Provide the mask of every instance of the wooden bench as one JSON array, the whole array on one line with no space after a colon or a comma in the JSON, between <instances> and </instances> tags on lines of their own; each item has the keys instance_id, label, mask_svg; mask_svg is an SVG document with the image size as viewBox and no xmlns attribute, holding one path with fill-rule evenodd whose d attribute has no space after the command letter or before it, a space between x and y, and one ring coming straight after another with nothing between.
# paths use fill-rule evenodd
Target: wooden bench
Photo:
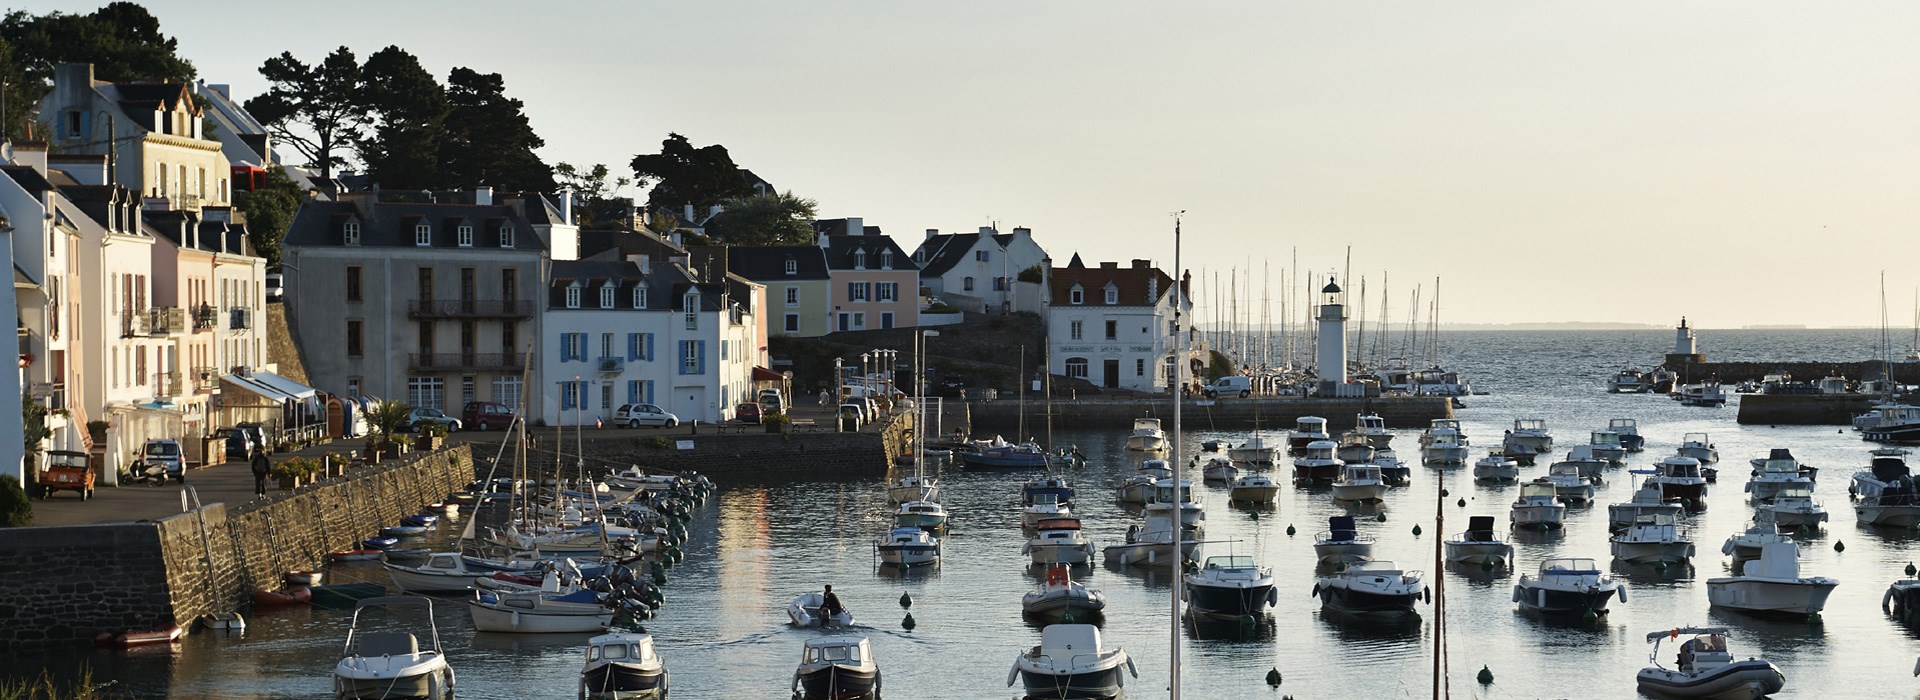
<instances>
[{"instance_id":1,"label":"wooden bench","mask_svg":"<svg viewBox=\"0 0 1920 700\"><path fill-rule=\"evenodd\" d=\"M790 431L818 432L821 428L814 419L795 419L790 422Z\"/></svg>"}]
</instances>

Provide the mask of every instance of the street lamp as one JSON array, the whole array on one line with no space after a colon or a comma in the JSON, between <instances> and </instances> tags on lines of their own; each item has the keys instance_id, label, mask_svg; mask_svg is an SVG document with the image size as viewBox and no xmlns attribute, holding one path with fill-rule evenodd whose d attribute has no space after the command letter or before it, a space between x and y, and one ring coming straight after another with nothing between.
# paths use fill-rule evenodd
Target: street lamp
<instances>
[{"instance_id":1,"label":"street lamp","mask_svg":"<svg viewBox=\"0 0 1920 700\"><path fill-rule=\"evenodd\" d=\"M830 387L836 407L841 397L841 388L843 373L843 358L837 356L833 359L834 371L831 381Z\"/></svg>"},{"instance_id":2,"label":"street lamp","mask_svg":"<svg viewBox=\"0 0 1920 700\"><path fill-rule=\"evenodd\" d=\"M860 385L870 398L872 394L871 380L872 376L873 352L869 351L861 354L862 366L862 373Z\"/></svg>"}]
</instances>

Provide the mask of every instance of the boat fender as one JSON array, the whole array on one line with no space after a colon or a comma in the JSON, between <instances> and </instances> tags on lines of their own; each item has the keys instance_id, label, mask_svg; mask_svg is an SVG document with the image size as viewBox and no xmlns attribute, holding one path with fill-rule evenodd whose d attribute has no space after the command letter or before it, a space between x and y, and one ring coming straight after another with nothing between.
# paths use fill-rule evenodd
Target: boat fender
<instances>
[{"instance_id":1,"label":"boat fender","mask_svg":"<svg viewBox=\"0 0 1920 700\"><path fill-rule=\"evenodd\" d=\"M511 625L515 630L519 628L521 615L519 611L516 610L512 612Z\"/></svg>"},{"instance_id":2,"label":"boat fender","mask_svg":"<svg viewBox=\"0 0 1920 700\"><path fill-rule=\"evenodd\" d=\"M1616 589L1620 602L1624 603L1627 602L1627 588L1623 586Z\"/></svg>"},{"instance_id":3,"label":"boat fender","mask_svg":"<svg viewBox=\"0 0 1920 700\"><path fill-rule=\"evenodd\" d=\"M1424 602L1431 604L1432 600L1432 596L1430 587L1423 587L1423 594Z\"/></svg>"},{"instance_id":4,"label":"boat fender","mask_svg":"<svg viewBox=\"0 0 1920 700\"><path fill-rule=\"evenodd\" d=\"M1537 597L1537 607L1543 610L1547 607L1546 602L1547 596L1547 592L1544 588L1536 591Z\"/></svg>"},{"instance_id":5,"label":"boat fender","mask_svg":"<svg viewBox=\"0 0 1920 700\"><path fill-rule=\"evenodd\" d=\"M1321 590L1321 586L1316 583L1313 587L1309 597L1316 597L1320 596Z\"/></svg>"},{"instance_id":6,"label":"boat fender","mask_svg":"<svg viewBox=\"0 0 1920 700\"><path fill-rule=\"evenodd\" d=\"M1517 603L1521 600L1522 587L1516 585L1513 589L1511 597L1511 601Z\"/></svg>"},{"instance_id":7,"label":"boat fender","mask_svg":"<svg viewBox=\"0 0 1920 700\"><path fill-rule=\"evenodd\" d=\"M1007 686L1010 687L1015 683L1018 678L1019 668L1017 661L1016 663L1010 670L1007 679Z\"/></svg>"},{"instance_id":8,"label":"boat fender","mask_svg":"<svg viewBox=\"0 0 1920 700\"><path fill-rule=\"evenodd\" d=\"M1894 595L1894 589L1890 586L1883 596L1881 603L1882 612L1891 612L1890 605Z\"/></svg>"},{"instance_id":9,"label":"boat fender","mask_svg":"<svg viewBox=\"0 0 1920 700\"><path fill-rule=\"evenodd\" d=\"M1277 589L1269 588L1268 600L1269 606L1277 606Z\"/></svg>"}]
</instances>

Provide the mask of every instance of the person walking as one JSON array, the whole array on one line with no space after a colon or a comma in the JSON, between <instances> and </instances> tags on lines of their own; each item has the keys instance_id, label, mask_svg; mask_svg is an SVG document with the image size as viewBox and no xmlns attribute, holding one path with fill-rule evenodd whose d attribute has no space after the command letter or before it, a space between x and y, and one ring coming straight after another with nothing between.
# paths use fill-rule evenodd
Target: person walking
<instances>
[{"instance_id":1,"label":"person walking","mask_svg":"<svg viewBox=\"0 0 1920 700\"><path fill-rule=\"evenodd\" d=\"M255 490L256 496L266 496L266 481L270 471L270 462L264 450L256 449L251 460L251 470L255 479Z\"/></svg>"},{"instance_id":2,"label":"person walking","mask_svg":"<svg viewBox=\"0 0 1920 700\"><path fill-rule=\"evenodd\" d=\"M820 392L819 397L819 406L827 406L830 398L830 394L828 390L823 388Z\"/></svg>"}]
</instances>

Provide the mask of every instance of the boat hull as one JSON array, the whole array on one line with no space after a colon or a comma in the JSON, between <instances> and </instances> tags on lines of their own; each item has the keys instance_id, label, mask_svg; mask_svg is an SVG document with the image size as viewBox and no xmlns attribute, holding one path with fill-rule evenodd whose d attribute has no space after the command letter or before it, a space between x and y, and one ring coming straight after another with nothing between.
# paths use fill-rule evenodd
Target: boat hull
<instances>
[{"instance_id":1,"label":"boat hull","mask_svg":"<svg viewBox=\"0 0 1920 700\"><path fill-rule=\"evenodd\" d=\"M453 696L453 677L450 669L444 665L427 672L391 678L366 678L341 676L337 672L334 678L334 697L338 700L380 700L417 699L450 700Z\"/></svg>"},{"instance_id":2,"label":"boat hull","mask_svg":"<svg viewBox=\"0 0 1920 700\"><path fill-rule=\"evenodd\" d=\"M1486 466L1476 465L1473 470L1473 475L1476 480L1503 482L1514 482L1518 480L1519 474L1519 469L1517 465L1511 466Z\"/></svg>"},{"instance_id":3,"label":"boat hull","mask_svg":"<svg viewBox=\"0 0 1920 700\"><path fill-rule=\"evenodd\" d=\"M1249 503L1264 502L1272 502L1276 500L1279 490L1277 485L1268 486L1235 486L1229 490L1229 500L1235 502Z\"/></svg>"},{"instance_id":4,"label":"boat hull","mask_svg":"<svg viewBox=\"0 0 1920 700\"><path fill-rule=\"evenodd\" d=\"M1556 615L1583 615L1588 612L1604 616L1608 611L1607 606L1617 595L1613 588L1599 588L1587 590L1567 590L1538 586L1524 582L1515 586L1514 599L1523 609L1543 614Z\"/></svg>"},{"instance_id":5,"label":"boat hull","mask_svg":"<svg viewBox=\"0 0 1920 700\"><path fill-rule=\"evenodd\" d=\"M1053 589L1040 594L1023 597L1022 609L1025 614L1049 621L1063 621L1069 619L1082 621L1104 609L1105 601L1081 590L1071 591L1060 589Z\"/></svg>"},{"instance_id":6,"label":"boat hull","mask_svg":"<svg viewBox=\"0 0 1920 700\"><path fill-rule=\"evenodd\" d=\"M1039 565L1062 564L1076 565L1089 563L1092 556L1092 545L1085 543L1062 543L1056 544L1028 545L1028 552L1032 564Z\"/></svg>"},{"instance_id":7,"label":"boat hull","mask_svg":"<svg viewBox=\"0 0 1920 700\"><path fill-rule=\"evenodd\" d=\"M1227 618L1237 618L1243 615L1259 615L1277 602L1274 588L1272 584L1241 587L1213 586L1190 582L1186 583L1191 609L1195 614Z\"/></svg>"},{"instance_id":8,"label":"boat hull","mask_svg":"<svg viewBox=\"0 0 1920 700\"><path fill-rule=\"evenodd\" d=\"M1816 614L1822 611L1837 582L1827 579L1773 580L1764 579L1716 578L1707 580L1708 597L1711 605L1746 611L1801 616Z\"/></svg>"},{"instance_id":9,"label":"boat hull","mask_svg":"<svg viewBox=\"0 0 1920 700\"><path fill-rule=\"evenodd\" d=\"M1324 607L1352 614L1377 615L1418 615L1415 606L1422 597L1419 592L1404 593L1383 593L1357 590L1345 587L1318 585L1315 589Z\"/></svg>"},{"instance_id":10,"label":"boat hull","mask_svg":"<svg viewBox=\"0 0 1920 700\"><path fill-rule=\"evenodd\" d=\"M1423 464L1432 466L1445 465L1457 465L1464 464L1468 455L1468 448L1464 446L1430 446L1422 448L1422 458Z\"/></svg>"},{"instance_id":11,"label":"boat hull","mask_svg":"<svg viewBox=\"0 0 1920 700\"><path fill-rule=\"evenodd\" d=\"M1182 544L1183 551L1176 557L1171 544L1150 544L1142 543L1110 546L1104 549L1105 561L1112 564L1148 568L1170 568L1176 560L1191 559L1194 543L1189 541Z\"/></svg>"},{"instance_id":12,"label":"boat hull","mask_svg":"<svg viewBox=\"0 0 1920 700\"><path fill-rule=\"evenodd\" d=\"M1513 506L1510 511L1510 520L1512 527L1535 529L1557 529L1562 527L1565 513L1565 506L1554 504L1546 505Z\"/></svg>"},{"instance_id":13,"label":"boat hull","mask_svg":"<svg viewBox=\"0 0 1920 700\"><path fill-rule=\"evenodd\" d=\"M937 545L925 544L913 544L897 545L878 545L878 555L883 564L893 566L913 566L934 564L939 559L939 549Z\"/></svg>"},{"instance_id":14,"label":"boat hull","mask_svg":"<svg viewBox=\"0 0 1920 700\"><path fill-rule=\"evenodd\" d=\"M1756 659L1749 659L1713 669L1704 673L1687 673L1653 667L1644 668L1637 674L1637 686L1641 692L1658 697L1671 697L1719 700L1752 700L1776 693L1784 687L1784 675L1768 661Z\"/></svg>"},{"instance_id":15,"label":"boat hull","mask_svg":"<svg viewBox=\"0 0 1920 700\"><path fill-rule=\"evenodd\" d=\"M1677 517L1681 515L1684 509L1679 504L1650 504L1623 503L1609 505L1609 528L1616 531L1630 528L1639 517L1651 515L1665 515Z\"/></svg>"},{"instance_id":16,"label":"boat hull","mask_svg":"<svg viewBox=\"0 0 1920 700\"><path fill-rule=\"evenodd\" d=\"M1295 481L1302 482L1312 482L1331 483L1339 476L1341 469L1341 464L1331 464L1327 465L1295 465L1294 474Z\"/></svg>"},{"instance_id":17,"label":"boat hull","mask_svg":"<svg viewBox=\"0 0 1920 700\"><path fill-rule=\"evenodd\" d=\"M1611 543L1612 554L1617 559L1630 563L1680 562L1692 558L1695 553L1695 546L1689 542L1629 542L1616 540Z\"/></svg>"},{"instance_id":18,"label":"boat hull","mask_svg":"<svg viewBox=\"0 0 1920 700\"><path fill-rule=\"evenodd\" d=\"M862 670L840 666L831 666L799 674L800 697L804 700L852 700L875 696L881 678L877 669Z\"/></svg>"},{"instance_id":19,"label":"boat hull","mask_svg":"<svg viewBox=\"0 0 1920 700\"><path fill-rule=\"evenodd\" d=\"M1370 502L1383 500L1388 487L1382 482L1372 482L1370 483L1336 483L1331 488L1333 500L1361 502Z\"/></svg>"},{"instance_id":20,"label":"boat hull","mask_svg":"<svg viewBox=\"0 0 1920 700\"><path fill-rule=\"evenodd\" d=\"M552 608L540 611L516 610L484 604L478 601L469 601L470 618L475 629L482 632L524 633L531 634L601 632L611 624L613 612L598 606L580 606L566 605L564 609Z\"/></svg>"},{"instance_id":21,"label":"boat hull","mask_svg":"<svg viewBox=\"0 0 1920 700\"><path fill-rule=\"evenodd\" d=\"M1152 483L1129 483L1117 488L1117 500L1122 503L1137 504L1146 504L1153 489Z\"/></svg>"},{"instance_id":22,"label":"boat hull","mask_svg":"<svg viewBox=\"0 0 1920 700\"><path fill-rule=\"evenodd\" d=\"M403 569L389 565L387 569L390 578L396 587L404 591L413 593L430 592L454 592L471 591L475 587L474 580L479 575L471 572L461 574L447 573L428 573Z\"/></svg>"},{"instance_id":23,"label":"boat hull","mask_svg":"<svg viewBox=\"0 0 1920 700\"><path fill-rule=\"evenodd\" d=\"M1467 564L1505 566L1514 559L1514 550L1511 544L1487 542L1462 542L1450 540L1444 543L1444 554L1446 561Z\"/></svg>"},{"instance_id":24,"label":"boat hull","mask_svg":"<svg viewBox=\"0 0 1920 700\"><path fill-rule=\"evenodd\" d=\"M1705 482L1695 483L1683 483L1661 482L1660 487L1662 500L1680 499L1684 503L1697 503L1704 504L1704 499L1707 493L1707 488Z\"/></svg>"},{"instance_id":25,"label":"boat hull","mask_svg":"<svg viewBox=\"0 0 1920 700\"><path fill-rule=\"evenodd\" d=\"M1372 542L1317 542L1313 545L1318 561L1326 563L1350 563L1370 560L1372 552Z\"/></svg>"},{"instance_id":26,"label":"boat hull","mask_svg":"<svg viewBox=\"0 0 1920 700\"><path fill-rule=\"evenodd\" d=\"M1166 449L1166 440L1164 436L1148 435L1129 435L1127 445L1129 450L1138 451L1157 452Z\"/></svg>"},{"instance_id":27,"label":"boat hull","mask_svg":"<svg viewBox=\"0 0 1920 700\"><path fill-rule=\"evenodd\" d=\"M1023 668L1019 673L1028 698L1090 698L1114 698L1121 693L1123 685L1123 667L1117 665L1111 668L1075 673L1048 673Z\"/></svg>"},{"instance_id":28,"label":"boat hull","mask_svg":"<svg viewBox=\"0 0 1920 700\"><path fill-rule=\"evenodd\" d=\"M1861 524L1896 527L1911 528L1920 522L1920 505L1871 505L1861 504L1855 506L1857 521Z\"/></svg>"},{"instance_id":29,"label":"boat hull","mask_svg":"<svg viewBox=\"0 0 1920 700\"><path fill-rule=\"evenodd\" d=\"M582 696L587 700L654 700L666 698L669 686L669 675L664 668L647 668L625 663L606 663L600 666L587 669L581 673Z\"/></svg>"}]
</instances>

